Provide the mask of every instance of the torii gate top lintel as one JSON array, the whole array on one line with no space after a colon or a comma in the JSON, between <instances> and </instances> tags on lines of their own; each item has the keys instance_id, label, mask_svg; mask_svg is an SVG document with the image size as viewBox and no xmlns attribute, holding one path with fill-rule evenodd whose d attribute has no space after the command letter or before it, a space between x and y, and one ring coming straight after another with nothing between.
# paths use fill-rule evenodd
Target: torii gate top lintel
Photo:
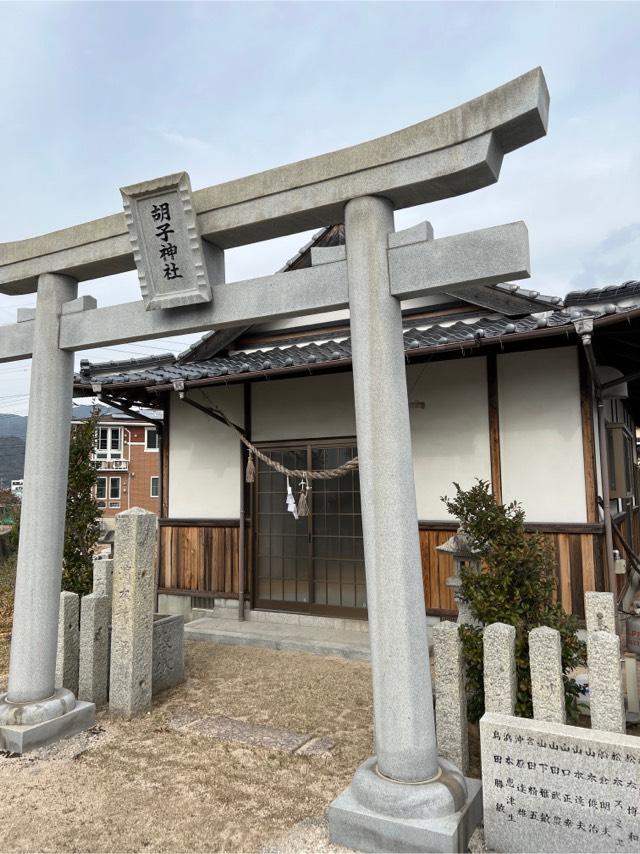
<instances>
[{"instance_id":1,"label":"torii gate top lintel","mask_svg":"<svg viewBox=\"0 0 640 854\"><path fill-rule=\"evenodd\" d=\"M384 195L399 209L466 193L493 184L498 178L503 155L545 135L548 121L549 94L541 68L537 68L489 92L448 111L414 125L367 142L196 191L193 200L200 236L222 249L238 246L323 226L344 217L344 205L351 199L363 195ZM49 271L73 276L78 281L94 279L135 269L134 258L123 212L30 239L0 244L0 293L15 295L36 292L38 276Z\"/></svg>"}]
</instances>

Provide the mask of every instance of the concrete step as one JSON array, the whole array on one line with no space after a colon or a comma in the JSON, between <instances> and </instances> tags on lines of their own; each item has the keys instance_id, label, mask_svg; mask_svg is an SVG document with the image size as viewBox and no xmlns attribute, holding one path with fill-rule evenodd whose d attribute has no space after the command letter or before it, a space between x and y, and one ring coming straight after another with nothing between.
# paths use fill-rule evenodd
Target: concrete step
<instances>
[{"instance_id":1,"label":"concrete step","mask_svg":"<svg viewBox=\"0 0 640 854\"><path fill-rule=\"evenodd\" d=\"M191 640L206 641L229 645L253 646L277 650L306 652L312 654L341 657L354 660L369 660L370 656L368 632L347 630L336 627L320 627L316 625L300 625L289 623L275 623L264 621L247 621L241 622L236 619L201 617L185 624L185 638ZM430 653L432 650L431 627L427 627L427 637Z\"/></svg>"},{"instance_id":2,"label":"concrete step","mask_svg":"<svg viewBox=\"0 0 640 854\"><path fill-rule=\"evenodd\" d=\"M356 660L369 660L369 640L368 633L361 631L351 631L335 628L323 628L285 623L274 623L263 621L249 621L241 622L230 619L203 617L185 624L185 639L207 641L221 644L251 646L288 651L297 651L326 656L335 656Z\"/></svg>"},{"instance_id":3,"label":"concrete step","mask_svg":"<svg viewBox=\"0 0 640 854\"><path fill-rule=\"evenodd\" d=\"M336 629L354 632L361 632L368 633L368 620L363 620L334 617L328 617L288 612L253 610L247 607L245 611L245 622L252 622L296 625L326 629ZM193 619L205 618L224 621L237 620L238 616L238 608L236 604L231 605L217 606L210 609L192 608Z\"/></svg>"}]
</instances>

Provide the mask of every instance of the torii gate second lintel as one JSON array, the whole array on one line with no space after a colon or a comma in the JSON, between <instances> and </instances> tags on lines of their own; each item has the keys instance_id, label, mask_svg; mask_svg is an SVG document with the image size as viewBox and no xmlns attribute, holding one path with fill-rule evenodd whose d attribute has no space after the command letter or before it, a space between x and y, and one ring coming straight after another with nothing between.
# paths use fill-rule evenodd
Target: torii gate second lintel
<instances>
[{"instance_id":1,"label":"torii gate second lintel","mask_svg":"<svg viewBox=\"0 0 640 854\"><path fill-rule=\"evenodd\" d=\"M436 240L428 223L395 233L393 209L471 191L497 180L502 155L545 134L549 96L539 68L486 95L419 125L363 145L195 193L189 241L193 247L195 221L202 237L216 244L207 254L213 262L191 294L204 301L210 284L213 302L147 311L142 302L97 309L93 298L77 298L77 281L131 269L133 256L122 215L20 243L0 245L0 290L10 293L38 292L36 316L0 330L0 361L33 356L24 488L8 695L0 696L0 746L20 752L90 726L94 710L54 683L74 350L343 307L350 309L353 372L370 633L376 753L357 770L351 785L329 808L330 839L348 847L369 850L463 850L481 814L481 787L437 755L433 712L405 370L401 299L436 292L464 294L464 286L477 289L530 274L526 226L517 223ZM312 251L312 268L224 285L223 248L345 219L346 246Z\"/></svg>"},{"instance_id":2,"label":"torii gate second lintel","mask_svg":"<svg viewBox=\"0 0 640 854\"><path fill-rule=\"evenodd\" d=\"M244 325L347 308L349 303L345 246L313 250L313 265L308 268L213 287L214 298L210 303L147 312L143 301L97 308L96 300L85 296L64 307L59 320L60 328L59 344L62 349L76 351ZM528 233L523 221L434 240L428 222L394 234L388 245L390 293L399 300L440 293L464 297L464 287L474 285L480 287L530 277ZM0 327L0 363L30 358L32 354L35 310L20 311L18 324ZM514 313L520 313L523 307L507 293L501 293L499 298L509 311L509 300L514 300Z\"/></svg>"}]
</instances>

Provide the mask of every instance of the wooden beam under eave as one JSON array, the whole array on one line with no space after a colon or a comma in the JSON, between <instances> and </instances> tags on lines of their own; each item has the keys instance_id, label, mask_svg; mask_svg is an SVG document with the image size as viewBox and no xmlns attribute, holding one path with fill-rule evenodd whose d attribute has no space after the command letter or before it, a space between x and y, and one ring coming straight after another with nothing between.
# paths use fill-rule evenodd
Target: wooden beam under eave
<instances>
[{"instance_id":1,"label":"wooden beam under eave","mask_svg":"<svg viewBox=\"0 0 640 854\"><path fill-rule=\"evenodd\" d=\"M490 458L492 493L497 503L502 503L502 483L500 439L499 399L498 394L497 357L495 353L489 353L486 359L487 375L488 409Z\"/></svg>"},{"instance_id":2,"label":"wooden beam under eave","mask_svg":"<svg viewBox=\"0 0 640 854\"><path fill-rule=\"evenodd\" d=\"M169 514L169 472L170 450L170 406L171 394L168 392L162 395L163 420L163 424L161 440L161 518L168 518Z\"/></svg>"},{"instance_id":3,"label":"wooden beam under eave","mask_svg":"<svg viewBox=\"0 0 640 854\"><path fill-rule=\"evenodd\" d=\"M581 349L578 354L582 443L586 509L588 523L594 523L599 521L597 501L597 476L595 440L593 414L594 410L594 404L592 384L585 358Z\"/></svg>"}]
</instances>

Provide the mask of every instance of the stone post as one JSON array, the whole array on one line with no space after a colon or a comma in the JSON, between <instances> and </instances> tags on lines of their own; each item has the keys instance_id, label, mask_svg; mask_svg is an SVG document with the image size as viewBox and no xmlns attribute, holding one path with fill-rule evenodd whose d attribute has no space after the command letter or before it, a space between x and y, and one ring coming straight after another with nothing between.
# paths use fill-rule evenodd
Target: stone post
<instances>
[{"instance_id":1,"label":"stone post","mask_svg":"<svg viewBox=\"0 0 640 854\"><path fill-rule=\"evenodd\" d=\"M466 704L466 692L462 644L457 624L445 620L432 628L432 633L434 648L434 675L436 706L436 732L439 755L449 760L466 773L469 766L467 709Z\"/></svg>"},{"instance_id":2,"label":"stone post","mask_svg":"<svg viewBox=\"0 0 640 854\"><path fill-rule=\"evenodd\" d=\"M585 592L585 616L587 633L600 630L614 633L616 632L615 609L614 597L612 593L604 592Z\"/></svg>"},{"instance_id":3,"label":"stone post","mask_svg":"<svg viewBox=\"0 0 640 854\"><path fill-rule=\"evenodd\" d=\"M97 595L106 597L108 605L108 622L111 622L113 588L113 559L97 559L93 561L93 593Z\"/></svg>"},{"instance_id":4,"label":"stone post","mask_svg":"<svg viewBox=\"0 0 640 854\"><path fill-rule=\"evenodd\" d=\"M59 615L55 685L57 689L66 688L76 696L78 695L79 662L79 596L75 593L67 591L61 591L59 599Z\"/></svg>"},{"instance_id":5,"label":"stone post","mask_svg":"<svg viewBox=\"0 0 640 854\"><path fill-rule=\"evenodd\" d=\"M107 700L109 657L109 622L110 600L105 596L94 593L83 597L81 605L79 672L79 698L94 703L98 706L104 705Z\"/></svg>"},{"instance_id":6,"label":"stone post","mask_svg":"<svg viewBox=\"0 0 640 854\"><path fill-rule=\"evenodd\" d=\"M532 688L533 714L535 719L563 724L566 723L566 711L562 664L562 650L560 632L549 627L542 626L529 631L529 653Z\"/></svg>"},{"instance_id":7,"label":"stone post","mask_svg":"<svg viewBox=\"0 0 640 854\"><path fill-rule=\"evenodd\" d=\"M589 678L591 721L592 728L609 732L626 733L626 726L622 673L620 659L620 639L615 633L604 631L594 631L587 634L587 662Z\"/></svg>"},{"instance_id":8,"label":"stone post","mask_svg":"<svg viewBox=\"0 0 640 854\"><path fill-rule=\"evenodd\" d=\"M128 717L144 712L151 707L152 687L152 655L154 600L154 577L157 521L155 514L139 508L133 508L117 515L115 541L109 705L110 712Z\"/></svg>"},{"instance_id":9,"label":"stone post","mask_svg":"<svg viewBox=\"0 0 640 854\"><path fill-rule=\"evenodd\" d=\"M2 739L18 752L91 726L94 720L94 706L77 704L71 691L55 688L57 642L68 468L74 353L58 349L59 319L64 304L77 296L77 282L68 276L45 274L39 277L35 322L25 462L25 478L22 505L8 693L0 698L0 744ZM3 725L21 726L20 732L4 730Z\"/></svg>"},{"instance_id":10,"label":"stone post","mask_svg":"<svg viewBox=\"0 0 640 854\"><path fill-rule=\"evenodd\" d=\"M485 627L483 637L484 679L485 712L507 715L514 715L517 690L517 682L515 660L515 643L516 631L514 626L500 623L495 623Z\"/></svg>"},{"instance_id":11,"label":"stone post","mask_svg":"<svg viewBox=\"0 0 640 854\"><path fill-rule=\"evenodd\" d=\"M394 231L393 206L382 198L363 197L346 204L345 218L354 387L367 589L367 598L373 678L374 723L378 770L391 779L411 783L434 778L438 770L425 611L412 454L400 301L390 296L387 255L388 235Z\"/></svg>"},{"instance_id":12,"label":"stone post","mask_svg":"<svg viewBox=\"0 0 640 854\"><path fill-rule=\"evenodd\" d=\"M353 371L372 674L375 754L357 769L351 784L329 807L330 839L347 847L370 851L411 850L464 850L453 847L466 844L467 820L451 819L454 813L466 814L468 785L459 769L437 755L410 429L402 322L400 302L391 295L387 252L389 236L394 229L393 207L388 200L371 196L353 199L344 207Z\"/></svg>"}]
</instances>

